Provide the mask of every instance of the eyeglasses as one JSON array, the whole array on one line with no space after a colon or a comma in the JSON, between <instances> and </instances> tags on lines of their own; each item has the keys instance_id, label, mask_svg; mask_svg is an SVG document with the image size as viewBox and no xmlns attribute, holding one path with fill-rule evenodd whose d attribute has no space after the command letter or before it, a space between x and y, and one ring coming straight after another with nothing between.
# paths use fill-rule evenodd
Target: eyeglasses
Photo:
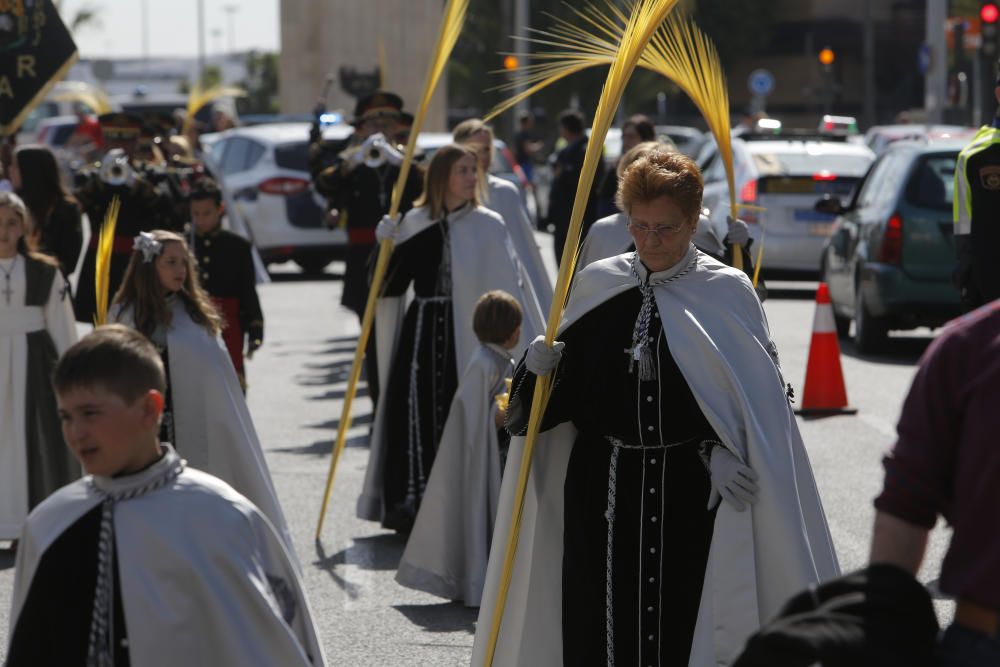
<instances>
[{"instance_id":1,"label":"eyeglasses","mask_svg":"<svg viewBox=\"0 0 1000 667\"><path fill-rule=\"evenodd\" d=\"M665 238L677 233L685 226L683 222L671 225L660 225L655 227L651 227L633 222L630 217L627 225L636 233L646 237L650 233L654 233L661 238Z\"/></svg>"}]
</instances>

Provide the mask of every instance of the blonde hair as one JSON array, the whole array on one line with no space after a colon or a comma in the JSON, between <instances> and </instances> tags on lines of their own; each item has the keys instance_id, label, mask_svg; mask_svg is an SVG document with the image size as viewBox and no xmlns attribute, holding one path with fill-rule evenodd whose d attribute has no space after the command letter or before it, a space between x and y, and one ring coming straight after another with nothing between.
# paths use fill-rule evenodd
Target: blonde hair
<instances>
[{"instance_id":1,"label":"blonde hair","mask_svg":"<svg viewBox=\"0 0 1000 667\"><path fill-rule=\"evenodd\" d=\"M133 309L136 330L150 337L157 326L170 324L172 318L156 268L156 259L145 263L142 251L134 250L113 303ZM185 251L187 270L184 285L177 294L192 320L209 331L213 336L218 334L222 327L222 320L210 297L200 285L196 264L184 238L176 233L164 230L155 230L151 232L155 240L164 245L160 255L168 243L179 243Z\"/></svg>"},{"instance_id":2,"label":"blonde hair","mask_svg":"<svg viewBox=\"0 0 1000 667\"><path fill-rule=\"evenodd\" d=\"M661 197L669 197L692 223L697 220L702 207L703 185L702 176L696 164L685 155L657 148L640 157L627 168L619 182L616 202L620 209L629 213L634 202L648 202Z\"/></svg>"},{"instance_id":3,"label":"blonde hair","mask_svg":"<svg viewBox=\"0 0 1000 667\"><path fill-rule=\"evenodd\" d=\"M424 192L414 203L414 207L427 206L430 219L436 219L446 213L445 201L448 190L452 167L463 157L470 156L478 164L475 152L467 146L459 144L448 144L437 150L432 157L425 174ZM471 203L474 207L479 205L478 195L472 195Z\"/></svg>"},{"instance_id":4,"label":"blonde hair","mask_svg":"<svg viewBox=\"0 0 1000 667\"><path fill-rule=\"evenodd\" d=\"M455 143L468 145L477 134L485 132L488 136L488 149L492 152L495 135L492 127L479 118L472 118L459 123L453 131L453 139ZM478 169L479 164L477 154L477 190L479 198L484 201L488 201L488 172L484 169Z\"/></svg>"}]
</instances>

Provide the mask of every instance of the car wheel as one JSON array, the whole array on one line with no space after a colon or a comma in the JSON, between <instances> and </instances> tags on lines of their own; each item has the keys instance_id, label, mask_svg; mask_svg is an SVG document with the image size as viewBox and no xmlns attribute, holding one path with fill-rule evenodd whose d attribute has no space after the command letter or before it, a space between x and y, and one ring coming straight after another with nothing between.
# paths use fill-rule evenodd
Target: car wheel
<instances>
[{"instance_id":1,"label":"car wheel","mask_svg":"<svg viewBox=\"0 0 1000 667\"><path fill-rule=\"evenodd\" d=\"M307 257L297 257L293 260L302 270L305 274L314 276L321 274L329 263L329 258L314 256Z\"/></svg>"},{"instance_id":2,"label":"car wheel","mask_svg":"<svg viewBox=\"0 0 1000 667\"><path fill-rule=\"evenodd\" d=\"M885 345L888 335L888 327L885 318L874 316L870 312L863 296L863 291L859 289L855 301L856 305L854 322L855 326L853 339L857 350L862 353L872 353L881 350Z\"/></svg>"}]
</instances>

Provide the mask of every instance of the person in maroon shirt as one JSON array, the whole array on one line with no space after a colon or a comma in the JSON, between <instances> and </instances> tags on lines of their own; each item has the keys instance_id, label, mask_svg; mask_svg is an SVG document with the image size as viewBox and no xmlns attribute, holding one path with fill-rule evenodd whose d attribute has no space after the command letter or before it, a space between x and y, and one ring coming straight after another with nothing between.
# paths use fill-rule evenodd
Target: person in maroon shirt
<instances>
[{"instance_id":1,"label":"person in maroon shirt","mask_svg":"<svg viewBox=\"0 0 1000 667\"><path fill-rule=\"evenodd\" d=\"M940 573L940 589L957 600L954 624L944 632L940 645L942 667L1000 665L1000 452L1000 301L995 301L951 323L926 351L902 410L895 447L884 461L886 473L883 492L875 499L876 516L870 562L891 562L915 575L923 561L928 535L940 514L950 523L954 532Z\"/></svg>"}]
</instances>

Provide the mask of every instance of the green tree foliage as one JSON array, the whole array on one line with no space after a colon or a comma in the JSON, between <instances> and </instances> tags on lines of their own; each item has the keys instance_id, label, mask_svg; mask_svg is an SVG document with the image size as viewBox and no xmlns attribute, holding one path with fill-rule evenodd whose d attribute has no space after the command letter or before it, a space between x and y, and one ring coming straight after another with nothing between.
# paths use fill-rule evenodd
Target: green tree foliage
<instances>
[{"instance_id":1,"label":"green tree foliage","mask_svg":"<svg viewBox=\"0 0 1000 667\"><path fill-rule=\"evenodd\" d=\"M246 62L247 75L245 79L236 84L247 92L247 97L236 99L237 109L240 114L267 113L275 113L279 112L278 91L278 82L279 62L277 53L260 53L252 51L247 55Z\"/></svg>"}]
</instances>

